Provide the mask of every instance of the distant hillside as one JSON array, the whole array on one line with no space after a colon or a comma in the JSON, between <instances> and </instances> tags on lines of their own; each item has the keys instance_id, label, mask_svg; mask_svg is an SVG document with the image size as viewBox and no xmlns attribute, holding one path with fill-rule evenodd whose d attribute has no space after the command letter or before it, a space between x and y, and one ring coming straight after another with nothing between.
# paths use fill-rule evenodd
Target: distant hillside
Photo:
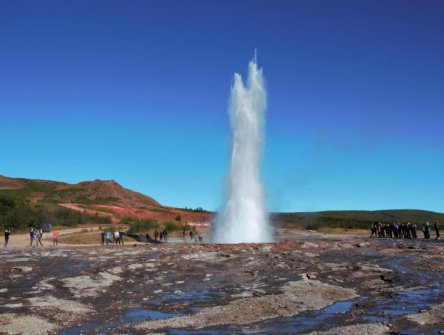
<instances>
[{"instance_id":1,"label":"distant hillside","mask_svg":"<svg viewBox=\"0 0 444 335\"><path fill-rule=\"evenodd\" d=\"M48 222L63 225L74 225L88 222L105 223L133 222L143 220L150 220L159 221L172 220L184 223L197 223L211 221L214 214L200 208L192 209L185 209L163 206L150 197L123 187L113 180L105 181L101 180L87 181L76 184L71 184L54 181L11 178L0 176L0 229L6 226L23 227L28 225ZM296 213L272 213L271 218L274 225L284 227L297 227L309 229L318 229L322 227L361 228L367 229L372 222L392 223L397 222L410 222L420 224L437 220L444 223L444 214L420 210L380 210L376 211L331 211Z\"/></svg>"},{"instance_id":2,"label":"distant hillside","mask_svg":"<svg viewBox=\"0 0 444 335\"><path fill-rule=\"evenodd\" d=\"M420 210L379 210L375 211L333 211L311 212L287 213L278 213L272 214L272 221L277 225L284 227L292 227L297 226L308 229L318 229L322 227L359 228L368 229L372 222L390 223L399 222L408 222L420 224L437 220L444 223L444 214L435 212Z\"/></svg>"},{"instance_id":3,"label":"distant hillside","mask_svg":"<svg viewBox=\"0 0 444 335\"><path fill-rule=\"evenodd\" d=\"M4 194L36 204L55 203L101 204L110 204L123 207L138 207L142 206L155 207L160 207L161 205L153 199L145 195L124 188L113 180L102 181L102 180L87 181L76 184L71 184L54 181L25 179L21 178L11 178L0 176L0 194Z\"/></svg>"},{"instance_id":4,"label":"distant hillside","mask_svg":"<svg viewBox=\"0 0 444 335\"><path fill-rule=\"evenodd\" d=\"M123 187L113 180L98 180L81 182L77 184L70 184L56 181L38 180L0 176L0 227L10 225L23 228L24 224L37 224L46 222L69 225L94 221L118 223L123 219L142 220L148 219L157 221L170 220L185 222L201 222L210 220L212 214L201 209L192 210L188 209L179 209L162 205L150 197ZM74 217L73 212L81 213L83 218ZM58 220L58 216L66 216L69 220ZM102 218L101 221L97 219L93 220L91 218Z\"/></svg>"}]
</instances>

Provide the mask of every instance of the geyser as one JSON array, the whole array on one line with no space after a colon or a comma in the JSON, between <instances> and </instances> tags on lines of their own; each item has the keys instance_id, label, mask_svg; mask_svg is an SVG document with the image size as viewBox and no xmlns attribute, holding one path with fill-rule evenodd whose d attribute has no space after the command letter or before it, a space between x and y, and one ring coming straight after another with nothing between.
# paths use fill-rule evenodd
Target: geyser
<instances>
[{"instance_id":1,"label":"geyser","mask_svg":"<svg viewBox=\"0 0 444 335\"><path fill-rule=\"evenodd\" d=\"M267 242L272 241L272 235L268 220L268 216L265 209L265 202L264 189L260 179L260 169L264 140L263 132L264 114L266 107L266 93L263 82L262 69L258 69L256 57L249 64L248 80L245 87L240 74L235 73L234 78L234 83L231 90L229 113L231 124L231 156L228 180L228 191L224 210L217 216L214 240L219 243Z\"/></svg>"}]
</instances>

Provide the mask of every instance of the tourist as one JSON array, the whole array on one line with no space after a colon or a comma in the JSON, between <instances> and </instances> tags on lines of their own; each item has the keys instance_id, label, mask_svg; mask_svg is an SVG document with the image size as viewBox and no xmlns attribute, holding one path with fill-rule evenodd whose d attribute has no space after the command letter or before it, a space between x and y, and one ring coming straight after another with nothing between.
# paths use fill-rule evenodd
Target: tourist
<instances>
[{"instance_id":1,"label":"tourist","mask_svg":"<svg viewBox=\"0 0 444 335\"><path fill-rule=\"evenodd\" d=\"M423 227L424 239L430 239L430 227L429 222L426 222L425 226L424 224Z\"/></svg>"},{"instance_id":2,"label":"tourist","mask_svg":"<svg viewBox=\"0 0 444 335\"><path fill-rule=\"evenodd\" d=\"M417 224L415 223L413 224L412 225L412 235L413 239L417 239Z\"/></svg>"},{"instance_id":3,"label":"tourist","mask_svg":"<svg viewBox=\"0 0 444 335\"><path fill-rule=\"evenodd\" d=\"M53 246L57 246L58 244L59 237L59 233L58 231L54 231L53 234Z\"/></svg>"},{"instance_id":4,"label":"tourist","mask_svg":"<svg viewBox=\"0 0 444 335\"><path fill-rule=\"evenodd\" d=\"M33 244L34 238L35 240L34 227L31 227L30 230L29 235L30 233L30 246L34 245Z\"/></svg>"},{"instance_id":5,"label":"tourist","mask_svg":"<svg viewBox=\"0 0 444 335\"><path fill-rule=\"evenodd\" d=\"M111 244L111 235L110 231L107 231L106 234L106 244L107 246L110 242Z\"/></svg>"},{"instance_id":6,"label":"tourist","mask_svg":"<svg viewBox=\"0 0 444 335\"><path fill-rule=\"evenodd\" d=\"M182 232L182 236L183 242L186 242L186 229L187 228L183 227Z\"/></svg>"},{"instance_id":7,"label":"tourist","mask_svg":"<svg viewBox=\"0 0 444 335\"><path fill-rule=\"evenodd\" d=\"M408 238L407 227L405 223L401 223L401 234L402 238Z\"/></svg>"},{"instance_id":8,"label":"tourist","mask_svg":"<svg viewBox=\"0 0 444 335\"><path fill-rule=\"evenodd\" d=\"M154 231L154 242L157 242L159 235L159 231L158 233L157 227Z\"/></svg>"},{"instance_id":9,"label":"tourist","mask_svg":"<svg viewBox=\"0 0 444 335\"><path fill-rule=\"evenodd\" d=\"M377 235L376 236L377 230L377 228L375 223L372 223L371 226L371 233L370 238L376 237Z\"/></svg>"},{"instance_id":10,"label":"tourist","mask_svg":"<svg viewBox=\"0 0 444 335\"><path fill-rule=\"evenodd\" d=\"M118 230L115 230L114 235L114 241L116 245L119 244L120 244L120 234Z\"/></svg>"},{"instance_id":11,"label":"tourist","mask_svg":"<svg viewBox=\"0 0 444 335\"><path fill-rule=\"evenodd\" d=\"M383 237L383 233L382 224L380 221L377 226L377 233L379 238L382 238Z\"/></svg>"},{"instance_id":12,"label":"tourist","mask_svg":"<svg viewBox=\"0 0 444 335\"><path fill-rule=\"evenodd\" d=\"M7 247L9 242L9 238L10 234L11 234L9 229L5 229L4 236L5 241L4 246L5 247Z\"/></svg>"},{"instance_id":13,"label":"tourist","mask_svg":"<svg viewBox=\"0 0 444 335\"><path fill-rule=\"evenodd\" d=\"M193 233L191 229L190 230L189 234L190 238L191 242L193 239Z\"/></svg>"},{"instance_id":14,"label":"tourist","mask_svg":"<svg viewBox=\"0 0 444 335\"><path fill-rule=\"evenodd\" d=\"M163 232L163 236L164 242L167 242L168 240L168 233L166 229L164 229Z\"/></svg>"},{"instance_id":15,"label":"tourist","mask_svg":"<svg viewBox=\"0 0 444 335\"><path fill-rule=\"evenodd\" d=\"M123 228L120 228L119 230L119 234L120 242L123 246L124 244L124 240L123 238L124 232Z\"/></svg>"},{"instance_id":16,"label":"tourist","mask_svg":"<svg viewBox=\"0 0 444 335\"><path fill-rule=\"evenodd\" d=\"M101 230L101 246L104 246L105 244L105 231L103 230Z\"/></svg>"},{"instance_id":17,"label":"tourist","mask_svg":"<svg viewBox=\"0 0 444 335\"><path fill-rule=\"evenodd\" d=\"M408 222L406 226L407 232L407 237L408 239L412 239L413 238L412 227L410 222Z\"/></svg>"},{"instance_id":18,"label":"tourist","mask_svg":"<svg viewBox=\"0 0 444 335\"><path fill-rule=\"evenodd\" d=\"M393 238L393 228L394 226L392 222L391 224L387 224L387 227L388 237Z\"/></svg>"},{"instance_id":19,"label":"tourist","mask_svg":"<svg viewBox=\"0 0 444 335\"><path fill-rule=\"evenodd\" d=\"M438 239L440 238L439 227L438 220L435 220L434 225L435 232L436 234L436 238L434 239Z\"/></svg>"},{"instance_id":20,"label":"tourist","mask_svg":"<svg viewBox=\"0 0 444 335\"><path fill-rule=\"evenodd\" d=\"M37 231L37 247L40 243L41 246L43 246L42 242L43 232L43 231L40 227Z\"/></svg>"}]
</instances>

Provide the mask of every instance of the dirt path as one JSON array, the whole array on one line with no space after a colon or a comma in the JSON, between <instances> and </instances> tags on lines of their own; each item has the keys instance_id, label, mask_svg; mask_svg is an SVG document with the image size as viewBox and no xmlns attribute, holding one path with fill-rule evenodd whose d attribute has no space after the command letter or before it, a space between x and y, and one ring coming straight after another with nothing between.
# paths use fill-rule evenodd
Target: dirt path
<instances>
[{"instance_id":1,"label":"dirt path","mask_svg":"<svg viewBox=\"0 0 444 335\"><path fill-rule=\"evenodd\" d=\"M8 248L30 248L30 237L29 233L21 233L19 234L11 234L8 246ZM60 234L60 241L59 245L66 247L70 246L75 247L73 246L81 247L82 245L69 244L63 243L63 236L64 236L76 233L80 233L86 230L93 232L99 232L99 226L92 226L87 227L80 227L58 230ZM52 232L48 233L44 233L42 240L44 247L48 247L53 245L53 236ZM99 243L96 245L100 245ZM35 241L34 244L35 247Z\"/></svg>"},{"instance_id":2,"label":"dirt path","mask_svg":"<svg viewBox=\"0 0 444 335\"><path fill-rule=\"evenodd\" d=\"M72 210L79 212L85 213L93 216L97 214L98 216L103 217L109 217L111 220L113 224L117 223L121 220L114 215L110 213L88 209L81 206L83 205L71 203L60 203L59 206Z\"/></svg>"}]
</instances>

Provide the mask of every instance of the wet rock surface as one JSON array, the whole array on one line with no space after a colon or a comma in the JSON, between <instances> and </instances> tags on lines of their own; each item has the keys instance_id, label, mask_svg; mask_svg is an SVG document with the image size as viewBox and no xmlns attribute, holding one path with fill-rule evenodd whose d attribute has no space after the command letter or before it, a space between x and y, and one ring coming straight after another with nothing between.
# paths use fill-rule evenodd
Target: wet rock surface
<instances>
[{"instance_id":1,"label":"wet rock surface","mask_svg":"<svg viewBox=\"0 0 444 335\"><path fill-rule=\"evenodd\" d=\"M155 333L178 334L387 334L393 333L422 334L438 334L443 331L444 277L444 242L370 239L360 237L311 235L304 234L279 243L224 245L183 243L156 245L127 245L123 247L112 247L4 249L0 251L0 334L140 334Z\"/></svg>"}]
</instances>

